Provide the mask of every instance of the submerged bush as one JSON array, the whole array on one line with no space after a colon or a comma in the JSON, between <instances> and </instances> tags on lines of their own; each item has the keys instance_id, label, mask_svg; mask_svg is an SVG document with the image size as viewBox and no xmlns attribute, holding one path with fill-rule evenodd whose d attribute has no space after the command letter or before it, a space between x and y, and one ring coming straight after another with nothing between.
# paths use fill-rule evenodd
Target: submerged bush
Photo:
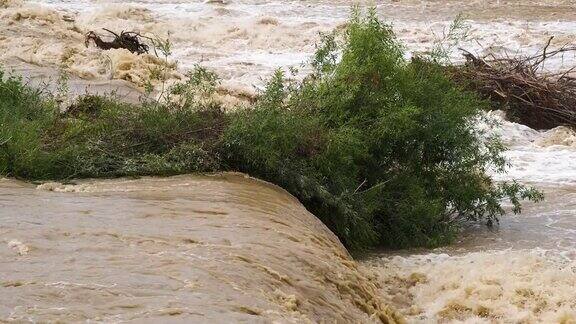
<instances>
[{"instance_id":1,"label":"submerged bush","mask_svg":"<svg viewBox=\"0 0 576 324\"><path fill-rule=\"evenodd\" d=\"M37 178L42 177L49 165L53 164L53 156L39 149L42 144L42 133L51 128L56 119L58 112L55 102L43 98L41 92L25 85L20 78L6 77L0 69L0 175L19 175L26 178Z\"/></svg>"},{"instance_id":2,"label":"submerged bush","mask_svg":"<svg viewBox=\"0 0 576 324\"><path fill-rule=\"evenodd\" d=\"M58 179L86 177L104 177L177 174L191 172L219 171L219 159L215 149L225 124L225 116L221 107L207 100L200 105L195 101L182 100L177 103L146 100L139 105L124 103L117 99L89 95L80 98L64 112L60 112L54 101L42 97L39 93L22 85L21 80L11 77L0 80L0 118L2 125L0 132L0 174L29 179ZM194 81L200 86L204 86L202 74ZM180 85L176 90L181 91L185 85Z\"/></svg>"},{"instance_id":3,"label":"submerged bush","mask_svg":"<svg viewBox=\"0 0 576 324\"><path fill-rule=\"evenodd\" d=\"M540 193L516 184L495 184L486 173L490 169L504 171L505 162L501 154L503 147L496 138L488 138L474 127L486 102L452 84L435 64L422 60L407 61L390 27L379 22L373 10L363 17L356 10L342 37L326 36L313 61L315 72L301 83L287 83L280 71L275 75L257 104L249 110L237 112L225 134L226 157L230 167L281 185L301 200L314 214L320 218L349 246L356 247L377 244L393 247L420 245L434 246L447 242L453 235L460 221L467 220L494 222L503 211L499 202L504 198L510 198L518 209L520 198L540 199Z\"/></svg>"},{"instance_id":4,"label":"submerged bush","mask_svg":"<svg viewBox=\"0 0 576 324\"><path fill-rule=\"evenodd\" d=\"M379 244L387 247L434 246L448 242L463 221L483 221L493 224L502 212L501 199L509 198L518 212L521 198L540 199L540 193L515 183L494 183L486 173L491 169L502 172L506 163L501 154L504 147L494 138L489 138L474 127L481 117L480 112L486 103L450 82L436 64L422 59L407 61L389 26L380 23L373 10L363 16L356 10L343 34L324 36L312 63L313 73L300 82L288 82L281 72L276 73L256 103L251 107L226 113L211 99L217 84L216 76L200 67L192 71L185 82L172 88L159 100L146 100L138 105L122 103L115 99L92 96L82 97L64 112L60 112L55 102L24 86L20 80L0 75L0 174L30 179L55 179L173 174L212 171L241 171L282 186L295 196L351 248L363 248Z\"/></svg>"}]
</instances>

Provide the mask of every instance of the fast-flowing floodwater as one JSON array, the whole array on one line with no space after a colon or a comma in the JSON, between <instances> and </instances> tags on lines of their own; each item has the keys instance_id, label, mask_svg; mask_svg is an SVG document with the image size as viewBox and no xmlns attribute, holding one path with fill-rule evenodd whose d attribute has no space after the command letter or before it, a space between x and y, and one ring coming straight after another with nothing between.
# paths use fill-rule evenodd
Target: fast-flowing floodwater
<instances>
[{"instance_id":1,"label":"fast-flowing floodwater","mask_svg":"<svg viewBox=\"0 0 576 324\"><path fill-rule=\"evenodd\" d=\"M244 322L248 323L363 322L393 319L378 290L379 281L353 261L335 236L297 201L280 188L237 174L210 175L130 180L85 181L75 184L46 183L39 186L5 179L0 182L0 322L51 322L217 323Z\"/></svg>"},{"instance_id":2,"label":"fast-flowing floodwater","mask_svg":"<svg viewBox=\"0 0 576 324\"><path fill-rule=\"evenodd\" d=\"M49 0L41 1L3 0L0 4L0 58L3 63L21 70L23 66L60 68L84 80L124 80L128 84L142 86L153 67L163 67L169 77L176 78L197 63L215 69L223 79L225 88L232 93L251 93L277 68L296 67L308 60L314 49L320 32L328 32L343 25L350 14L352 1L334 1L190 0L147 0L131 1ZM442 38L451 22L461 13L468 18L469 37L457 45L470 51L498 53L535 52L544 45L550 36L555 36L553 44L558 45L573 42L576 36L576 4L570 0L542 0L538 1L516 0L396 0L388 1L362 2L375 5L381 17L392 24L398 36L406 45L410 52L426 51ZM92 29L106 38L109 34L101 28L107 28L115 31L132 30L154 38L169 39L172 44L170 63L177 62L178 68L152 55L136 56L125 50L101 51L84 45L84 34ZM570 64L570 57L553 63L557 65ZM460 56L454 47L454 59Z\"/></svg>"},{"instance_id":3,"label":"fast-flowing floodwater","mask_svg":"<svg viewBox=\"0 0 576 324\"><path fill-rule=\"evenodd\" d=\"M510 150L506 153L511 163L508 175L494 175L498 180L516 180L536 186L546 192L546 202L526 205L521 215L505 215L497 229L468 228L454 245L431 251L419 250L375 253L357 265L344 256L337 242L321 244L309 236L318 230L333 240L322 226L283 228L282 219L307 219L300 206L283 193L249 196L264 190L252 183L223 178L217 181L193 178L158 180L90 182L73 185L48 184L37 187L9 180L0 181L0 227L2 239L0 274L0 319L42 321L61 319L66 321L221 320L219 313L238 321L316 321L323 317L345 321L365 321L379 306L357 306L354 292L365 291L359 300L370 300L374 294L401 311L411 323L575 323L576 315L576 135L565 127L541 132L500 119L502 126L492 131L501 133ZM226 0L204 1L103 1L58 0L25 2L11 0L0 2L0 63L26 75L51 75L60 68L71 74L77 87L89 84L106 88L111 84L138 92L152 67L161 66L176 80L196 63L215 69L223 77L223 88L231 94L253 93L275 69L297 66L309 58L319 34L343 25L350 11L349 1L270 1ZM572 0L428 1L376 1L378 14L390 22L409 52L429 50L459 12L468 16L469 37L457 46L481 53L535 53L553 35L553 46L576 42L576 5ZM121 50L103 52L84 45L84 32L103 29L128 30L169 38L174 45L168 63L151 55L137 56ZM546 68L557 69L574 64L574 57L563 57ZM251 285L249 278L256 275L263 286ZM301 248L306 258L290 254ZM339 272L326 275L325 270L334 267ZM297 289L285 282L303 282ZM344 280L330 284L332 276Z\"/></svg>"}]
</instances>

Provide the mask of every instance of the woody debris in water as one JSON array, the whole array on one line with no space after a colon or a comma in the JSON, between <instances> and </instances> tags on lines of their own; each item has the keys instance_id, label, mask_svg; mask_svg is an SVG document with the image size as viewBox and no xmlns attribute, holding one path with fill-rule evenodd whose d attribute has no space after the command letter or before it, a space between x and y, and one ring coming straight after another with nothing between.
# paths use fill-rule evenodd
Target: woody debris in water
<instances>
[{"instance_id":1,"label":"woody debris in water","mask_svg":"<svg viewBox=\"0 0 576 324\"><path fill-rule=\"evenodd\" d=\"M467 62L463 65L448 68L450 75L456 82L464 84L466 88L477 93L491 101L494 108L506 111L507 117L512 120L536 129L549 129L559 126L568 126L576 129L576 78L570 75L576 67L554 73L546 72L544 66L546 62L555 57L559 58L563 55L576 53L576 47L564 46L554 50L549 50L552 38L550 38L543 50L534 56L526 57L499 57L492 55L480 58L467 51L463 51Z\"/></svg>"},{"instance_id":2,"label":"woody debris in water","mask_svg":"<svg viewBox=\"0 0 576 324\"><path fill-rule=\"evenodd\" d=\"M93 31L88 32L85 37L85 45L88 46L91 40L99 48L105 50L113 49L117 49L121 48L126 49L133 53L140 54L148 53L150 47L141 40L143 38L148 38L143 36L136 32L129 32L123 31L119 34L112 31L104 28L104 30L112 34L115 38L111 41L105 41L97 34Z\"/></svg>"}]
</instances>

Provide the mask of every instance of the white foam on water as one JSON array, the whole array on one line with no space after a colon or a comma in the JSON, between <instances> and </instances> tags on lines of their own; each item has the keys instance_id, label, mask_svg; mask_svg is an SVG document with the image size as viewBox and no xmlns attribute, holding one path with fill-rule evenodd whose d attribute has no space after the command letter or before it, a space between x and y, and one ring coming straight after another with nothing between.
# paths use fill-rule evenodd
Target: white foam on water
<instances>
[{"instance_id":1,"label":"white foam on water","mask_svg":"<svg viewBox=\"0 0 576 324\"><path fill-rule=\"evenodd\" d=\"M82 46L82 34L90 30L101 31L102 27L114 30L134 30L153 37L169 38L173 45L173 61L179 61L179 72L184 72L196 64L202 64L213 68L223 77L226 84L245 87L259 86L278 68L286 68L304 63L314 50L320 32L328 32L342 25L349 16L351 1L332 2L316 1L310 3L295 1L120 1L49 0L23 4L21 9L15 8L0 9L0 13L21 10L34 6L56 15L51 27L57 32L42 35L42 42L34 45L24 42L20 49L10 49L0 56L0 61L12 57L22 58L42 66L58 66L63 63L72 64L70 72L87 79L122 78L137 84L146 74L137 69L128 78L126 73L110 73L103 56ZM551 35L555 35L554 46L576 41L576 22L562 20L532 21L492 19L492 21L468 20L470 38L461 42L459 46L480 55L490 52L499 54L520 52L530 54L537 52ZM410 53L429 51L436 40L443 36L455 15L442 16L432 21L427 19L418 5L411 9L410 4L400 4L407 8L399 8L393 3L378 3L378 12L384 20L392 23L395 31ZM575 62L575 57L560 57L550 62L546 69L557 69ZM79 32L71 38L62 37L60 30L73 27ZM451 54L453 61L461 61L461 56L457 48L453 48ZM56 60L63 52L68 52L69 63ZM5 39L6 45L18 41L11 36ZM30 33L41 27L28 25ZM61 22L64 15L74 23ZM18 22L8 28L22 27Z\"/></svg>"},{"instance_id":2,"label":"white foam on water","mask_svg":"<svg viewBox=\"0 0 576 324\"><path fill-rule=\"evenodd\" d=\"M395 256L373 261L372 266L383 278L383 293L407 315L409 323L428 323L432 322L469 323L570 323L576 320L576 269L575 252L564 253L539 249L477 252L456 256L436 253L403 257Z\"/></svg>"},{"instance_id":3,"label":"white foam on water","mask_svg":"<svg viewBox=\"0 0 576 324\"><path fill-rule=\"evenodd\" d=\"M498 134L509 149L504 153L510 163L506 174L494 174L495 180L517 180L523 182L530 182L545 185L558 184L571 185L576 184L576 162L576 132L566 127L559 127L546 131L536 131L526 126L505 120L502 112L492 112L488 115L498 122L500 126L494 126L490 132Z\"/></svg>"},{"instance_id":4,"label":"white foam on water","mask_svg":"<svg viewBox=\"0 0 576 324\"><path fill-rule=\"evenodd\" d=\"M16 251L18 255L23 256L28 254L30 250L29 247L20 241L13 239L15 240L11 240L7 243L8 247Z\"/></svg>"}]
</instances>

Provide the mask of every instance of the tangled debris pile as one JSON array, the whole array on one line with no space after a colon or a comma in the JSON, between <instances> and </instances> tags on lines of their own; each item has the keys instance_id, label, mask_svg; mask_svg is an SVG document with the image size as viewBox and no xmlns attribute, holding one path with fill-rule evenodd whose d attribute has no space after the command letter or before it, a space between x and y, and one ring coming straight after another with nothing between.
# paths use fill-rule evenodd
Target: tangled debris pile
<instances>
[{"instance_id":1,"label":"tangled debris pile","mask_svg":"<svg viewBox=\"0 0 576 324\"><path fill-rule=\"evenodd\" d=\"M457 82L464 85L467 89L473 91L490 100L495 108L505 110L508 118L535 129L549 129L559 126L568 126L576 129L576 77L570 75L576 67L557 73L549 73L544 70L545 62L556 56L571 53L576 53L576 47L564 46L552 51L548 51L552 38L550 38L543 50L536 55L528 57L499 57L492 55L482 58L463 50L467 62L463 65L448 68L451 77Z\"/></svg>"},{"instance_id":2,"label":"tangled debris pile","mask_svg":"<svg viewBox=\"0 0 576 324\"><path fill-rule=\"evenodd\" d=\"M141 38L148 38L143 36L136 32L129 32L123 31L119 34L105 28L102 28L106 31L114 35L114 39L111 41L105 41L97 34L93 31L88 32L85 37L85 44L87 47L92 40L97 47L104 50L115 49L121 48L126 49L133 53L140 54L148 53L150 47L142 41Z\"/></svg>"}]
</instances>

